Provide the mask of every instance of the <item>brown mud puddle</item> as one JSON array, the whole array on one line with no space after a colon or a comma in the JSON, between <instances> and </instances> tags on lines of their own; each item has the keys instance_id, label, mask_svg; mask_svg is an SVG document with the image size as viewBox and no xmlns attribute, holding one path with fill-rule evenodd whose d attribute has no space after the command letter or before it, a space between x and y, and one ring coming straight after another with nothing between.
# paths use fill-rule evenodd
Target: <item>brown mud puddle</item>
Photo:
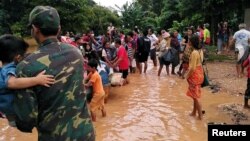
<instances>
[{"instance_id":1,"label":"brown mud puddle","mask_svg":"<svg viewBox=\"0 0 250 141\"><path fill-rule=\"evenodd\" d=\"M235 123L233 119L221 106L235 104L239 105L237 110L249 113L249 111L242 109L243 95L235 95L229 94L225 91L221 90L216 93L212 93L212 90L208 87L202 89L202 96L201 101L204 111L205 109L204 119L201 121L189 116L193 104L191 99L185 95L188 85L186 81L176 76L167 76L165 71L162 72L161 77L157 77L157 69L150 66L147 74L132 74L129 76L130 84L122 87L112 87L108 103L106 105L107 113L107 117L103 118L99 112L97 116L97 120L94 124L96 131L96 141L207 141L207 124L212 122L215 123L225 123L230 124ZM37 138L37 134L35 130L32 134L21 133L17 130L8 126L6 120L0 119L0 141L35 141ZM230 69L233 64L222 65L222 69L225 67L226 72L219 72L221 69L217 69L219 64L225 64L223 63L208 64L211 77L215 83L216 79L223 81L233 81L229 83L233 86L235 79L230 77L224 80L221 80L224 75L233 73L235 69ZM242 90L235 89L238 91L244 91L246 78L245 80L244 77L241 84ZM250 122L249 117L248 120L243 120L238 123L242 124L249 124Z\"/></svg>"}]
</instances>

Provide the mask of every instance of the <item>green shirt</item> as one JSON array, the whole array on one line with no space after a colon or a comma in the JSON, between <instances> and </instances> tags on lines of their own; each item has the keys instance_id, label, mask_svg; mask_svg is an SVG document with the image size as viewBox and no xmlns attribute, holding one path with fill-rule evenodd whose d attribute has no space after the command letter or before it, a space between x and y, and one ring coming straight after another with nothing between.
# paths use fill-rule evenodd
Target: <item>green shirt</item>
<instances>
[{"instance_id":1,"label":"green shirt","mask_svg":"<svg viewBox=\"0 0 250 141\"><path fill-rule=\"evenodd\" d=\"M43 42L37 51L30 55L18 64L16 71L18 77L29 77L36 76L40 71L46 70L46 74L53 75L56 81L51 87L37 86L25 89L18 90L14 102L14 108L17 115L16 125L18 129L24 132L31 132L34 127L36 127L38 132L38 140L41 141L95 141L95 135L93 126L87 106L85 94L83 92L83 60L82 56L77 49L69 45L58 42L58 40L54 38L50 38Z\"/></svg>"},{"instance_id":2,"label":"green shirt","mask_svg":"<svg viewBox=\"0 0 250 141\"><path fill-rule=\"evenodd\" d=\"M205 29L204 32L204 42L206 42L206 39L209 38L210 38L210 31L207 29Z\"/></svg>"}]
</instances>

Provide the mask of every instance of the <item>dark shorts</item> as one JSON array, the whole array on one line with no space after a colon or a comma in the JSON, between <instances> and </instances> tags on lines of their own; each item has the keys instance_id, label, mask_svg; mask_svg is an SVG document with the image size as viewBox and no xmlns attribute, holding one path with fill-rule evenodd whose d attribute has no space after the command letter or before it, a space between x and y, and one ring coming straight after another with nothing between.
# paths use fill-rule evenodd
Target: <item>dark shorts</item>
<instances>
[{"instance_id":1,"label":"dark shorts","mask_svg":"<svg viewBox=\"0 0 250 141\"><path fill-rule=\"evenodd\" d=\"M245 51L243 56L240 58L238 58L239 51L236 47L235 50L235 54L237 57L237 62L235 63L240 64L241 64L248 58L249 54L249 47L247 47Z\"/></svg>"},{"instance_id":2,"label":"dark shorts","mask_svg":"<svg viewBox=\"0 0 250 141\"><path fill-rule=\"evenodd\" d=\"M161 66L166 65L166 66L170 65L170 62L165 61L162 57L157 58L159 59L160 65Z\"/></svg>"},{"instance_id":3,"label":"dark shorts","mask_svg":"<svg viewBox=\"0 0 250 141\"><path fill-rule=\"evenodd\" d=\"M156 48L155 48L151 50L150 51L150 56L151 60L155 60L156 58Z\"/></svg>"},{"instance_id":4,"label":"dark shorts","mask_svg":"<svg viewBox=\"0 0 250 141\"><path fill-rule=\"evenodd\" d=\"M245 97L246 99L250 99L250 78L248 78L247 83L247 88L245 92Z\"/></svg>"},{"instance_id":5,"label":"dark shorts","mask_svg":"<svg viewBox=\"0 0 250 141\"><path fill-rule=\"evenodd\" d=\"M126 70L119 70L120 73L122 73L122 78L125 79L127 78L128 74L128 69Z\"/></svg>"},{"instance_id":6,"label":"dark shorts","mask_svg":"<svg viewBox=\"0 0 250 141\"><path fill-rule=\"evenodd\" d=\"M140 63L145 62L147 62L149 54L148 52L143 52L139 54L138 52L136 55L136 61Z\"/></svg>"}]
</instances>

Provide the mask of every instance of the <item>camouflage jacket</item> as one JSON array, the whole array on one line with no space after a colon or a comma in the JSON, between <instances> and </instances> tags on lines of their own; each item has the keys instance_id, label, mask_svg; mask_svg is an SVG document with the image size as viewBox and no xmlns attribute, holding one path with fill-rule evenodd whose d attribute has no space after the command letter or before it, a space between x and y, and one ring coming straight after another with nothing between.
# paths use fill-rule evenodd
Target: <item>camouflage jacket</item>
<instances>
[{"instance_id":1,"label":"camouflage jacket","mask_svg":"<svg viewBox=\"0 0 250 141\"><path fill-rule=\"evenodd\" d=\"M38 141L95 141L95 135L93 126L87 106L85 94L83 92L83 60L82 56L77 49L69 45L58 42L57 39L51 38L43 42L37 51L30 55L18 64L16 71L18 77L29 77L36 76L40 71L46 70L46 74L50 74L54 76L56 81L54 85L49 88L42 86L37 86L30 88L18 90L14 102L14 108L17 115L16 123L18 129L24 132L31 132L34 127L36 127L38 134Z\"/></svg>"}]
</instances>

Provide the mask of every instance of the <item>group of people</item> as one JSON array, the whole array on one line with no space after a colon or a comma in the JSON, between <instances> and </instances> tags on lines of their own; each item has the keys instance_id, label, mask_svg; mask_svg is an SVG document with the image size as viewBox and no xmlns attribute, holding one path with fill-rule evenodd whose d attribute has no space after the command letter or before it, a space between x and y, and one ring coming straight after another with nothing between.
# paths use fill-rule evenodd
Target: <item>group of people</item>
<instances>
[{"instance_id":1,"label":"group of people","mask_svg":"<svg viewBox=\"0 0 250 141\"><path fill-rule=\"evenodd\" d=\"M193 27L188 27L183 38L182 39L177 30L170 34L166 31L162 30L159 36L156 36L152 28L145 29L140 33L137 28L125 34L125 35L121 32L120 36L113 39L108 36L103 35L99 43L93 36L90 36L90 40L86 43L84 40L84 36L75 38L76 47L80 50L86 60L88 74L87 78L88 83L84 86L90 87L92 83L93 89L93 93L92 100L90 100L90 109L93 121L96 121L95 111L100 108L104 117L106 113L104 106L108 98L110 87L108 78L110 73L110 68L116 72L122 73L122 77L124 80L124 84L128 82L127 78L130 73L134 73L135 66L140 74L147 72L148 58L152 60L154 67L157 67L159 61L160 66L158 72L158 76L160 76L164 64L166 67L167 74L170 75L169 66L171 63L172 67L171 74L176 75L175 69L179 64L180 66L178 73L181 78L187 78L190 85L187 95L192 97L194 101L194 108L191 115L195 115L198 111L199 118L202 119L201 110L201 105L199 102L200 93L199 86L203 80L203 70L201 66L203 61L203 52L201 51L208 43L207 38L210 38L210 34L208 30L206 33L200 29L198 33L195 33ZM102 46L102 51L96 50L94 46L99 44ZM106 74L101 76L97 76L101 71L105 70ZM107 33L113 32L111 26L107 28ZM106 91L99 88L106 88L102 85L108 85ZM106 70L101 67L97 68L102 65L109 69ZM106 83L102 80L107 80ZM196 55L198 51L199 55Z\"/></svg>"},{"instance_id":2,"label":"group of people","mask_svg":"<svg viewBox=\"0 0 250 141\"><path fill-rule=\"evenodd\" d=\"M205 57L203 52L205 47L210 44L210 33L208 29L208 24L200 25L195 33L193 27L188 27L185 32L183 38L176 30L171 33L164 30L157 37L151 27L144 30L140 33L137 28L125 34L122 32L113 36L115 28L111 23L106 32L98 41L91 30L85 35L76 35L69 40L69 35L63 36L58 36L61 30L60 21L60 16L55 8L48 6L36 6L31 12L29 18L29 27L32 35L39 45L38 49L33 53L26 55L28 45L24 40L13 35L4 35L0 36L0 58L1 62L0 73L0 105L1 117L8 119L9 125L15 127L23 132L31 132L34 127L38 129L38 136L39 140L84 140L95 141L95 133L92 121L96 121L96 114L97 110L101 110L103 118L106 116L105 104L107 101L110 89L110 81L109 77L112 72L122 74L122 84L128 84L128 73L134 73L135 67L140 74L147 72L148 58L152 60L154 67L157 67L159 62L158 76L160 76L163 67L165 64L167 74L170 76L169 65L172 65L171 75L176 75L175 68L179 65L179 69L177 73L181 78L186 79L189 85L186 95L193 99L193 108L190 116L198 116L198 119L202 119L202 107L200 102L201 92L201 85L204 80L204 71L202 65ZM233 40L236 44L236 48L242 59L239 59L239 66L249 66L250 58L246 59L249 53L246 51L249 43L245 44L245 40L250 41L250 32L241 30L235 33ZM245 98L245 107L248 107L248 101L250 90L250 69L248 69L249 74L248 85ZM86 96L86 90L90 91L90 97ZM240 28L245 27L245 24L241 24Z\"/></svg>"}]
</instances>

